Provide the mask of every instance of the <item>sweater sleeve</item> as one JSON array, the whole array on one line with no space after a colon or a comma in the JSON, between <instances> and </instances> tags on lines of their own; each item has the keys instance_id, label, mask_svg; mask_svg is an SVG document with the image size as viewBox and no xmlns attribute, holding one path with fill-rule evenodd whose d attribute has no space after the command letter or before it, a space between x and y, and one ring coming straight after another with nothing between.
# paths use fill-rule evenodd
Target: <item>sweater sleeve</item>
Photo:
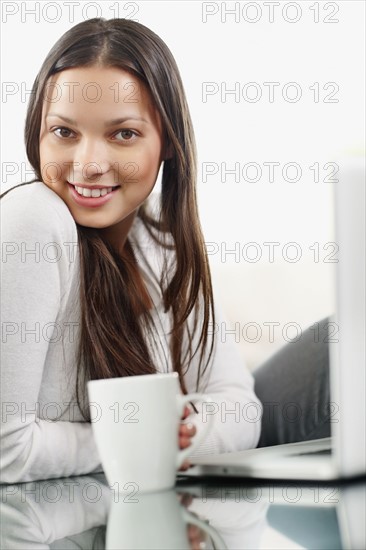
<instances>
[{"instance_id":1,"label":"sweater sleeve","mask_svg":"<svg viewBox=\"0 0 366 550\"><path fill-rule=\"evenodd\" d=\"M2 335L1 356L1 455L0 470L2 483L12 483L89 473L100 469L100 462L90 424L83 422L59 421L55 422L40 418L37 412L37 402L41 386L47 352L53 336L43 337L45 327L54 327L64 295L68 290L73 265L70 259L70 243L77 243L76 225L65 203L50 189L38 192L29 185L27 190L14 189L1 200L2 217L1 310Z\"/></svg>"},{"instance_id":2,"label":"sweater sleeve","mask_svg":"<svg viewBox=\"0 0 366 550\"><path fill-rule=\"evenodd\" d=\"M209 417L213 418L213 427L196 450L192 454L190 458L204 454L221 453L255 448L258 443L261 429L262 405L254 392L254 379L242 358L239 344L236 340L238 336L234 334L221 309L215 301L215 326L210 319L209 333L215 332L214 349L206 370L202 373L199 366L199 351L193 356L184 372L184 378L188 393L202 393L212 398L212 403L198 403L196 407L199 413L190 415L186 422L193 422L198 429L208 422ZM163 251L145 230L143 224L139 222L135 229L139 231L133 242L141 267L150 283L150 290L154 289L154 295L157 303L163 302L159 283L164 265L168 265L173 270L175 259L175 251ZM193 310L188 317L182 346L184 358L189 346L190 337L193 337L192 352L196 349L203 320L203 301L201 296L198 303L197 330L194 337L195 312ZM172 327L172 320L170 316L166 329L169 335ZM208 360L208 353L206 350L202 363L203 368ZM209 334L208 347L211 343ZM199 382L197 389L197 378Z\"/></svg>"},{"instance_id":3,"label":"sweater sleeve","mask_svg":"<svg viewBox=\"0 0 366 550\"><path fill-rule=\"evenodd\" d=\"M201 444L191 455L190 459L205 454L231 452L255 448L259 440L261 427L262 405L254 392L254 379L241 356L235 333L231 328L220 307L215 302L215 325L210 324L210 332L215 332L215 339L213 351L209 364L200 379L198 391L212 398L212 403L201 403L195 404L199 414L193 414L188 419L196 425L198 433L203 425L207 424L209 417L213 418L212 427ZM191 362L186 376L187 388L190 393L195 392L199 359L198 352ZM203 320L201 307L198 327ZM207 352L202 365L206 364Z\"/></svg>"}]
</instances>

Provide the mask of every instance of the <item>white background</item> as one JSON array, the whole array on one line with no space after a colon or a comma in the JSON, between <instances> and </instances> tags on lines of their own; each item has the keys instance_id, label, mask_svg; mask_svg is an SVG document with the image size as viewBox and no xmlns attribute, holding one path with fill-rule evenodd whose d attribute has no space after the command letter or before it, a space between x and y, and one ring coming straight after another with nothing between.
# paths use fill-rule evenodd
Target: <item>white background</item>
<instances>
[{"instance_id":1,"label":"white background","mask_svg":"<svg viewBox=\"0 0 366 550\"><path fill-rule=\"evenodd\" d=\"M287 323L296 323L302 329L334 311L333 264L326 261L333 248L322 249L334 241L333 200L332 195L334 184L323 180L332 170L322 168L327 163L336 163L340 155L356 153L364 147L365 45L364 29L365 5L363 1L321 2L282 2L274 6L274 17L271 23L268 2L226 2L226 10L237 10L236 14L225 14L225 4L218 2L151 2L74 2L74 19L70 20L70 12L64 2L2 2L2 87L2 191L33 176L24 172L26 160L23 141L23 131L29 90L50 48L65 31L82 20L100 15L108 19L117 15L124 17L135 10L134 18L154 30L169 46L179 66L188 99L195 130L199 159L198 191L201 220L209 250L217 296L233 325L241 330L237 335L249 367L255 367L296 333L296 329L282 332ZM226 163L228 170L240 162L240 170L248 163L256 163L262 168L262 176L256 183L229 175L224 183L221 171L203 181L204 163ZM299 164L303 175L298 182L285 181L281 174L282 167L290 162ZM295 82L302 95L298 102L284 100L282 93L289 82ZM255 82L263 96L256 102L248 101L254 94L253 86L245 96L245 84ZM265 162L279 162L274 181L270 183ZM221 97L220 90L233 88L239 82L240 96L237 103L233 94ZM270 341L265 322L279 322L274 342ZM203 101L202 92L206 82L220 91ZM269 248L263 242L278 242L273 262L269 262ZM335 83L339 90L330 98L338 102L325 102L334 85L323 90L327 83ZM299 261L292 262L296 248L285 248L292 241L302 252ZM314 181L313 163L320 163L320 181ZM267 82L278 82L271 102ZM319 87L319 102L314 100L313 84ZM319 242L319 260L310 247ZM239 257L224 252L237 246ZM38 3L39 22L31 12ZM250 261L259 249L261 256L257 262ZM15 174L9 175L10 163L14 163ZM288 97L293 98L294 87L288 89ZM244 248L250 242L256 243L256 248ZM204 20L204 12L215 11ZM256 326L262 330L256 338ZM248 332L249 323L255 323Z\"/></svg>"}]
</instances>

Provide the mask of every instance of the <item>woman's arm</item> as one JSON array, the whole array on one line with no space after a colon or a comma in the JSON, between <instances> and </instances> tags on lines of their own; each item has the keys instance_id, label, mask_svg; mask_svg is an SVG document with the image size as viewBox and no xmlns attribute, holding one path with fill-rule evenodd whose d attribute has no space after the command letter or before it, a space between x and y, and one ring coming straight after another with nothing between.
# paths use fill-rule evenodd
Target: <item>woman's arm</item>
<instances>
[{"instance_id":1,"label":"woman's arm","mask_svg":"<svg viewBox=\"0 0 366 550\"><path fill-rule=\"evenodd\" d=\"M88 473L100 469L100 463L90 424L82 422L60 421L54 422L39 417L38 412L40 391L46 374L46 358L52 343L53 329L69 289L72 273L76 263L72 261L72 244L77 242L76 225L65 203L52 191L42 183L38 182L11 191L1 200L2 220L2 278L1 293L2 309L1 313L2 331L1 362L1 451L1 480L4 484ZM64 375L61 363L55 367L61 380Z\"/></svg>"},{"instance_id":2,"label":"woman's arm","mask_svg":"<svg viewBox=\"0 0 366 550\"><path fill-rule=\"evenodd\" d=\"M254 381L241 356L238 344L235 340L235 334L230 331L230 327L220 308L215 303L215 326L211 326L211 331L215 330L216 341L213 354L208 367L199 385L199 391L212 396L213 404L197 404L198 414L192 414L189 420L196 425L198 432L201 425L206 424L210 416L214 417L213 427L201 445L192 453L191 458L204 454L230 452L248 449L256 447L260 436L262 410L262 406L254 391ZM198 356L195 356L185 377L189 393L196 391L196 382L198 367Z\"/></svg>"},{"instance_id":3,"label":"woman's arm","mask_svg":"<svg viewBox=\"0 0 366 550\"><path fill-rule=\"evenodd\" d=\"M239 346L235 341L235 334L229 333L230 327L216 303L215 309L216 319L214 328L211 324L211 331L216 331L216 341L214 351L205 374L200 382L198 391L210 395L215 402L211 405L196 405L199 414L193 414L184 421L193 423L199 430L199 425L206 422L209 416L214 416L214 426L203 442L191 456L209 453L220 453L253 448L257 446L261 428L262 405L254 392L254 380L241 357ZM141 222L136 218L135 231L130 238L139 262L140 268L149 283L149 290L158 305L162 300L159 282L164 264L165 253L150 236ZM184 376L188 392L195 393L198 369L199 352L191 361L188 371ZM203 309L201 301L197 326L198 333L203 321ZM191 334L194 322L194 310L187 319ZM169 251L167 264L174 265L175 253ZM168 334L171 328L171 318L163 318ZM183 347L188 348L188 336L186 332ZM197 333L193 343L193 352L198 340ZM185 432L183 439L189 439Z\"/></svg>"}]
</instances>

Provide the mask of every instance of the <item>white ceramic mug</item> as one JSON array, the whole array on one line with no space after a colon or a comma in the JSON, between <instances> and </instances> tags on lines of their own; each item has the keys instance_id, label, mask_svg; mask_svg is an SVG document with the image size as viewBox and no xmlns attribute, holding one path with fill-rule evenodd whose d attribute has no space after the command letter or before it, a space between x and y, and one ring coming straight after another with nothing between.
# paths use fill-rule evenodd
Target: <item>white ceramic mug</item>
<instances>
[{"instance_id":1,"label":"white ceramic mug","mask_svg":"<svg viewBox=\"0 0 366 550\"><path fill-rule=\"evenodd\" d=\"M196 393L185 395L181 393L178 374L174 373L143 375L90 381L87 383L92 426L102 465L109 484L120 493L130 493L135 486L137 493L165 490L174 486L177 471L185 460L201 442L212 425L213 415L209 416L208 422L199 429L188 448L179 451L178 431L185 405L189 402L213 402L209 396Z\"/></svg>"},{"instance_id":2,"label":"white ceramic mug","mask_svg":"<svg viewBox=\"0 0 366 550\"><path fill-rule=\"evenodd\" d=\"M119 494L116 502L112 499L111 507L109 511L106 535L106 549L111 550L138 550L142 549L161 550L181 550L191 548L187 530L188 525L194 525L204 532L205 538L209 536L214 546L207 541L204 547L225 550L227 546L217 531L204 520L191 513L179 503L177 493L173 490L139 495L131 495L125 497Z\"/></svg>"}]
</instances>

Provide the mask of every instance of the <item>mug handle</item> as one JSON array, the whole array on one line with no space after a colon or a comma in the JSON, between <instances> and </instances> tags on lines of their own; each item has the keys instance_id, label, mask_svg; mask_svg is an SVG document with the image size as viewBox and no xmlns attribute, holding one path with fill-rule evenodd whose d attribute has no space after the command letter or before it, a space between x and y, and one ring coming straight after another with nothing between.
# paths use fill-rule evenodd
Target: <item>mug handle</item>
<instances>
[{"instance_id":1,"label":"mug handle","mask_svg":"<svg viewBox=\"0 0 366 550\"><path fill-rule=\"evenodd\" d=\"M214 419L213 415L209 415L208 418L207 424L201 428L197 434L192 439L192 444L185 449L179 450L177 456L177 461L176 468L179 469L183 463L186 458L194 451L204 438L212 427ZM190 401L195 402L203 402L212 403L213 401L210 397L202 394L196 393L185 395L177 395L178 405L179 414L181 415L184 409L184 405Z\"/></svg>"},{"instance_id":2,"label":"mug handle","mask_svg":"<svg viewBox=\"0 0 366 550\"><path fill-rule=\"evenodd\" d=\"M218 550L227 550L227 547L224 541L217 531L211 526L210 526L208 522L200 519L187 510L188 509L183 508L182 513L184 520L186 524L192 524L198 527L209 535L212 540L214 544L214 548Z\"/></svg>"}]
</instances>

